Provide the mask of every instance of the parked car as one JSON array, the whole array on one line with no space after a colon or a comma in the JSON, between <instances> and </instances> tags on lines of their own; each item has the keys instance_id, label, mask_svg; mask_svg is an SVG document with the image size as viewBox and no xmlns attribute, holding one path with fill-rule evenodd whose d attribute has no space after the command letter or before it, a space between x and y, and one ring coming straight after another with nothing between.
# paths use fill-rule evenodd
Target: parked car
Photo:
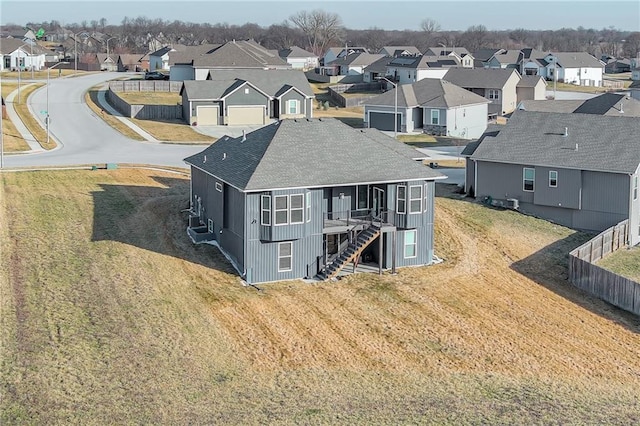
<instances>
[{"instance_id":1,"label":"parked car","mask_svg":"<svg viewBox=\"0 0 640 426\"><path fill-rule=\"evenodd\" d=\"M146 72L144 76L145 81L146 80L169 80L169 75L162 73L158 71L153 71L149 72Z\"/></svg>"}]
</instances>

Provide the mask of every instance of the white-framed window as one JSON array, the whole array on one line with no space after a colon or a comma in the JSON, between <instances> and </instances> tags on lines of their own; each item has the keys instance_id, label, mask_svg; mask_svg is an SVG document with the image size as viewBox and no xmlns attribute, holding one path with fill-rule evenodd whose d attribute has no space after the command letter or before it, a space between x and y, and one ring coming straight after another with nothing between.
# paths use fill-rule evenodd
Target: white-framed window
<instances>
[{"instance_id":1,"label":"white-framed window","mask_svg":"<svg viewBox=\"0 0 640 426\"><path fill-rule=\"evenodd\" d=\"M409 214L417 214L422 212L423 192L422 194L423 186L421 185L413 185L409 187Z\"/></svg>"},{"instance_id":2,"label":"white-framed window","mask_svg":"<svg viewBox=\"0 0 640 426\"><path fill-rule=\"evenodd\" d=\"M428 196L427 198L428 190L428 184L424 184L423 194L424 196L424 205L423 207L425 212L427 211L428 207Z\"/></svg>"},{"instance_id":3,"label":"white-framed window","mask_svg":"<svg viewBox=\"0 0 640 426\"><path fill-rule=\"evenodd\" d=\"M529 192L533 192L535 187L535 169L533 168L523 168L523 190Z\"/></svg>"},{"instance_id":4,"label":"white-framed window","mask_svg":"<svg viewBox=\"0 0 640 426\"><path fill-rule=\"evenodd\" d=\"M208 225L207 227L208 233L213 233L214 231L214 223L212 219L208 219Z\"/></svg>"},{"instance_id":5,"label":"white-framed window","mask_svg":"<svg viewBox=\"0 0 640 426\"><path fill-rule=\"evenodd\" d=\"M638 176L635 176L634 178L633 191L633 199L635 200L638 198L639 184L638 182L639 180Z\"/></svg>"},{"instance_id":6,"label":"white-framed window","mask_svg":"<svg viewBox=\"0 0 640 426\"><path fill-rule=\"evenodd\" d=\"M309 222L311 221L311 192L307 192L306 195L306 221Z\"/></svg>"},{"instance_id":7,"label":"white-framed window","mask_svg":"<svg viewBox=\"0 0 640 426\"><path fill-rule=\"evenodd\" d=\"M292 270L292 242L279 242L278 245L278 272L284 272Z\"/></svg>"},{"instance_id":8,"label":"white-framed window","mask_svg":"<svg viewBox=\"0 0 640 426\"><path fill-rule=\"evenodd\" d=\"M271 195L261 195L261 225L270 226L271 224Z\"/></svg>"},{"instance_id":9,"label":"white-framed window","mask_svg":"<svg viewBox=\"0 0 640 426\"><path fill-rule=\"evenodd\" d=\"M557 187L558 181L558 172L556 171L549 171L549 187L553 187L553 188Z\"/></svg>"},{"instance_id":10,"label":"white-framed window","mask_svg":"<svg viewBox=\"0 0 640 426\"><path fill-rule=\"evenodd\" d=\"M223 187L221 183L220 182L216 182L215 184L215 188L218 192L222 192L223 191Z\"/></svg>"},{"instance_id":11,"label":"white-framed window","mask_svg":"<svg viewBox=\"0 0 640 426\"><path fill-rule=\"evenodd\" d=\"M274 196L274 225L285 225L289 223L289 218L288 195L280 195L278 196Z\"/></svg>"},{"instance_id":12,"label":"white-framed window","mask_svg":"<svg viewBox=\"0 0 640 426\"><path fill-rule=\"evenodd\" d=\"M295 194L290 196L290 224L299 224L304 223L304 211L305 207L304 202L304 194Z\"/></svg>"},{"instance_id":13,"label":"white-framed window","mask_svg":"<svg viewBox=\"0 0 640 426\"><path fill-rule=\"evenodd\" d=\"M367 210L369 205L369 185L357 185L356 192L356 210Z\"/></svg>"},{"instance_id":14,"label":"white-framed window","mask_svg":"<svg viewBox=\"0 0 640 426\"><path fill-rule=\"evenodd\" d=\"M290 114L299 114L299 101L297 100L288 100L287 103L287 113Z\"/></svg>"},{"instance_id":15,"label":"white-framed window","mask_svg":"<svg viewBox=\"0 0 640 426\"><path fill-rule=\"evenodd\" d=\"M404 233L404 258L413 258L417 257L417 230L406 230Z\"/></svg>"},{"instance_id":16,"label":"white-framed window","mask_svg":"<svg viewBox=\"0 0 640 426\"><path fill-rule=\"evenodd\" d=\"M440 111L436 109L432 109L431 112L431 124L434 125L439 125L440 123L439 117L440 115Z\"/></svg>"},{"instance_id":17,"label":"white-framed window","mask_svg":"<svg viewBox=\"0 0 640 426\"><path fill-rule=\"evenodd\" d=\"M495 89L490 89L488 98L491 100L499 100L500 98L500 91Z\"/></svg>"},{"instance_id":18,"label":"white-framed window","mask_svg":"<svg viewBox=\"0 0 640 426\"><path fill-rule=\"evenodd\" d=\"M397 191L396 212L399 214L406 214L406 186L404 185L398 185L397 187Z\"/></svg>"}]
</instances>

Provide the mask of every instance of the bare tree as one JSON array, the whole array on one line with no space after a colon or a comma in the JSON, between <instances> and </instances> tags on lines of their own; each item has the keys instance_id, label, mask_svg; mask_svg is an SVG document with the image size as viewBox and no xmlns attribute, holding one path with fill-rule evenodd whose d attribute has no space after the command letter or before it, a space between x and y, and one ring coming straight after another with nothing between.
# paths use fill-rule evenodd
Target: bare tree
<instances>
[{"instance_id":1,"label":"bare tree","mask_svg":"<svg viewBox=\"0 0 640 426\"><path fill-rule=\"evenodd\" d=\"M321 10L315 10L310 12L302 11L290 17L289 20L303 32L307 38L309 47L314 54L321 56L331 43L340 40L343 33L342 21L340 17L334 13L325 12Z\"/></svg>"},{"instance_id":2,"label":"bare tree","mask_svg":"<svg viewBox=\"0 0 640 426\"><path fill-rule=\"evenodd\" d=\"M104 32L108 21L107 20L106 18L102 17L99 21L102 33L103 32Z\"/></svg>"},{"instance_id":3,"label":"bare tree","mask_svg":"<svg viewBox=\"0 0 640 426\"><path fill-rule=\"evenodd\" d=\"M623 47L623 51L626 57L633 58L640 57L640 32L633 32L627 36L624 42Z\"/></svg>"},{"instance_id":4,"label":"bare tree","mask_svg":"<svg viewBox=\"0 0 640 426\"><path fill-rule=\"evenodd\" d=\"M430 35L430 34L440 31L441 27L439 23L433 19L429 18L426 18L421 22L420 27L424 32Z\"/></svg>"}]
</instances>

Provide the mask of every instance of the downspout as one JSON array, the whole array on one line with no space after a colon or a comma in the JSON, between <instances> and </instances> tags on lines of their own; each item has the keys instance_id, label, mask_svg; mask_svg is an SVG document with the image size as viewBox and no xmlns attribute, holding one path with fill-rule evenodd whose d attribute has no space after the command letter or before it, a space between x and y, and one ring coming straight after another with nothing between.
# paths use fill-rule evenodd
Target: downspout
<instances>
[{"instance_id":1,"label":"downspout","mask_svg":"<svg viewBox=\"0 0 640 426\"><path fill-rule=\"evenodd\" d=\"M473 160L475 166L474 169L474 183L475 187L474 192L474 198L477 198L478 194L480 193L478 187L478 177L477 179L479 163L477 161Z\"/></svg>"}]
</instances>

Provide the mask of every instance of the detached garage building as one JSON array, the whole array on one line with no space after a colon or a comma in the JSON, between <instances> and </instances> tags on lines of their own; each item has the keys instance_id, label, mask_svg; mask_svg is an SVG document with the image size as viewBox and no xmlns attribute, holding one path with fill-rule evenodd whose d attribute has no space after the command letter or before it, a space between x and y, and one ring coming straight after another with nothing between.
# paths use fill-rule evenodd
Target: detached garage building
<instances>
[{"instance_id":1,"label":"detached garage building","mask_svg":"<svg viewBox=\"0 0 640 426\"><path fill-rule=\"evenodd\" d=\"M207 80L186 80L181 91L183 111L183 116L190 125L264 125L274 120L286 118L312 118L314 93L302 71L288 70L218 70L210 72Z\"/></svg>"},{"instance_id":2,"label":"detached garage building","mask_svg":"<svg viewBox=\"0 0 640 426\"><path fill-rule=\"evenodd\" d=\"M423 79L415 83L399 85L393 89L368 100L364 107L364 121L365 127L374 128L385 131L394 131L394 114L398 132L409 133L419 131L430 134L443 135L466 139L472 139L480 137L486 129L487 123L488 100L446 81L437 79ZM397 91L397 115L395 115L396 103L396 89Z\"/></svg>"}]
</instances>

